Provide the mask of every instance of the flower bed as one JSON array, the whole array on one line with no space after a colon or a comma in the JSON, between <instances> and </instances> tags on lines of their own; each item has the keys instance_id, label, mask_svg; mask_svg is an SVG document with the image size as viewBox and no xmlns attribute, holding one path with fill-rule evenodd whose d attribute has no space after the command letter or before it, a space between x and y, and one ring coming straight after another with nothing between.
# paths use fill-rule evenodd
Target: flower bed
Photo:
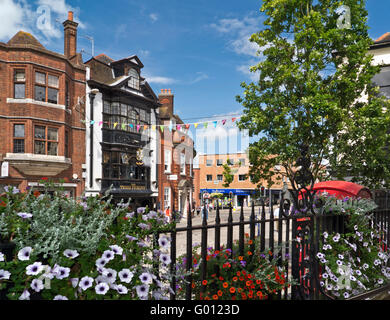
<instances>
[{"instance_id":1,"label":"flower bed","mask_svg":"<svg viewBox=\"0 0 390 320\"><path fill-rule=\"evenodd\" d=\"M127 204L112 205L109 198L106 202L101 197L85 198L78 201L66 197L58 190L52 197L47 194L21 193L11 189L1 198L0 217L0 234L3 242L12 242L16 244L16 249L11 261L0 251L0 291L7 295L8 299L17 300L42 299L53 300L128 299L167 299L171 290L169 286L171 277L169 271L170 257L167 253L170 245L168 237L163 236L154 240L153 233L166 231L172 227L167 221L163 213L151 211L147 208L141 208L134 212L129 212ZM157 262L161 266L158 273L153 267Z\"/></svg>"},{"instance_id":2,"label":"flower bed","mask_svg":"<svg viewBox=\"0 0 390 320\"><path fill-rule=\"evenodd\" d=\"M283 265L278 265L276 259L272 259L273 252L269 251L263 254L257 249L253 252L251 251L252 241L247 238L244 244L244 255L238 256L238 241L234 244L233 251L222 247L221 250L214 250L208 247L206 279L202 279L201 271L202 259L195 247L194 249L191 272L192 276L192 291L196 300L265 300L276 297L277 292L291 286L295 282L291 281L287 281L285 271ZM185 281L181 281L178 285L179 297L184 294ZM183 255L180 259L179 269L186 269L186 259Z\"/></svg>"}]
</instances>

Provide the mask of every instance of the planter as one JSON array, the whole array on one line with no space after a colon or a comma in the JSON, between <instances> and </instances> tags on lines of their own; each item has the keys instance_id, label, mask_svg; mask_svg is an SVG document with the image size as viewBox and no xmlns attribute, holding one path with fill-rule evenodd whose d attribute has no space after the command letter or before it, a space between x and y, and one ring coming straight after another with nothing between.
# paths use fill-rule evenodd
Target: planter
<instances>
[{"instance_id":1,"label":"planter","mask_svg":"<svg viewBox=\"0 0 390 320\"><path fill-rule=\"evenodd\" d=\"M0 252L4 254L5 258L6 261L8 262L12 260L13 260L16 244L13 242L0 242Z\"/></svg>"}]
</instances>

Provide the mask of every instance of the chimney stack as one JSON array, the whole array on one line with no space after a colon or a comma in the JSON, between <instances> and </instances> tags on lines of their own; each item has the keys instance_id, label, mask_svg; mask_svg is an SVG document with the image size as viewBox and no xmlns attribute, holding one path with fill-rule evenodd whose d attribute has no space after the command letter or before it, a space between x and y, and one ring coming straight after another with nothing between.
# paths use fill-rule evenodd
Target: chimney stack
<instances>
[{"instance_id":1,"label":"chimney stack","mask_svg":"<svg viewBox=\"0 0 390 320\"><path fill-rule=\"evenodd\" d=\"M159 95L159 101L162 105L160 108L160 117L163 119L169 119L173 116L174 108L174 96L171 90L172 89L161 89L161 93Z\"/></svg>"},{"instance_id":2,"label":"chimney stack","mask_svg":"<svg viewBox=\"0 0 390 320\"><path fill-rule=\"evenodd\" d=\"M64 23L63 21L64 31L64 54L68 59L71 58L76 55L77 45L77 31L78 23L74 22L73 19L73 12L69 10L68 14L68 18Z\"/></svg>"}]
</instances>

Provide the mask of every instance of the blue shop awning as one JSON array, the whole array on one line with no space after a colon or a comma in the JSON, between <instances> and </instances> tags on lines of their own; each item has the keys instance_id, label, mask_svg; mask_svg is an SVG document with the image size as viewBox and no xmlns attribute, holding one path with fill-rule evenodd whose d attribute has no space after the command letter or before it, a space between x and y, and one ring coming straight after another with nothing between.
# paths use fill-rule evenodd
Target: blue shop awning
<instances>
[{"instance_id":1,"label":"blue shop awning","mask_svg":"<svg viewBox=\"0 0 390 320\"><path fill-rule=\"evenodd\" d=\"M202 189L200 190L203 194L203 192L212 193L221 193L225 195L229 195L231 191L234 195L251 195L255 194L255 190L236 189Z\"/></svg>"}]
</instances>

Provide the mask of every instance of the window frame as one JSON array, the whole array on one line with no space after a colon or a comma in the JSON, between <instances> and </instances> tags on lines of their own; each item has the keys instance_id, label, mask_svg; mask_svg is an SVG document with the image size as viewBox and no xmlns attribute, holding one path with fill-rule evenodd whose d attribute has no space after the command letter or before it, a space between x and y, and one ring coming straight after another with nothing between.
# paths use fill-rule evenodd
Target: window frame
<instances>
[{"instance_id":1,"label":"window frame","mask_svg":"<svg viewBox=\"0 0 390 320\"><path fill-rule=\"evenodd\" d=\"M213 180L213 175L211 174L207 174L206 177L206 182L212 182Z\"/></svg>"},{"instance_id":2,"label":"window frame","mask_svg":"<svg viewBox=\"0 0 390 320\"><path fill-rule=\"evenodd\" d=\"M34 70L34 100L37 101L49 103L54 104L59 104L60 88L60 80L61 76L47 71L40 70L36 69L38 70ZM36 100L37 96L36 91L37 87L45 88L44 89L45 91L44 96L44 100ZM57 95L56 102L53 101L55 100L49 101L49 93L50 89L52 90L56 90ZM49 79L50 77L54 77L58 79L58 84L59 85L55 86L49 84ZM44 83L37 81L37 74L40 74L45 75L45 83Z\"/></svg>"},{"instance_id":3,"label":"window frame","mask_svg":"<svg viewBox=\"0 0 390 320\"><path fill-rule=\"evenodd\" d=\"M25 153L25 144L26 132L26 128L25 123L14 123L13 126L13 153L19 154L20 153ZM15 132L16 126L23 126L23 130L24 136L22 137L16 137ZM23 141L23 152L16 151L16 148L15 141Z\"/></svg>"},{"instance_id":4,"label":"window frame","mask_svg":"<svg viewBox=\"0 0 390 320\"><path fill-rule=\"evenodd\" d=\"M164 187L164 193L163 198L164 206L164 210L171 206L171 188L169 187Z\"/></svg>"},{"instance_id":5,"label":"window frame","mask_svg":"<svg viewBox=\"0 0 390 320\"><path fill-rule=\"evenodd\" d=\"M33 150L34 154L39 155L54 156L58 156L59 138L59 128L57 127L47 125L35 124L34 123L33 130ZM36 128L39 127L45 128L45 137L43 138L37 138L36 135ZM36 142L44 142L45 146L45 153L37 153ZM57 138L57 140L55 140L49 139L49 129L53 129L56 130ZM56 154L49 154L49 144L51 143L56 144Z\"/></svg>"},{"instance_id":6,"label":"window frame","mask_svg":"<svg viewBox=\"0 0 390 320\"><path fill-rule=\"evenodd\" d=\"M13 69L13 91L14 89L13 95L14 99L25 99L26 97L26 69L24 68L17 68ZM16 86L18 85L24 85L24 92L23 97L16 97ZM17 80L16 77L17 72L21 72L22 70L24 74L24 80Z\"/></svg>"},{"instance_id":7,"label":"window frame","mask_svg":"<svg viewBox=\"0 0 390 320\"><path fill-rule=\"evenodd\" d=\"M186 157L185 153L180 153L180 174L182 175L186 175Z\"/></svg>"},{"instance_id":8,"label":"window frame","mask_svg":"<svg viewBox=\"0 0 390 320\"><path fill-rule=\"evenodd\" d=\"M164 173L169 174L171 173L172 165L172 154L171 150L167 149L165 149L164 152ZM168 153L168 157L167 155Z\"/></svg>"}]
</instances>

